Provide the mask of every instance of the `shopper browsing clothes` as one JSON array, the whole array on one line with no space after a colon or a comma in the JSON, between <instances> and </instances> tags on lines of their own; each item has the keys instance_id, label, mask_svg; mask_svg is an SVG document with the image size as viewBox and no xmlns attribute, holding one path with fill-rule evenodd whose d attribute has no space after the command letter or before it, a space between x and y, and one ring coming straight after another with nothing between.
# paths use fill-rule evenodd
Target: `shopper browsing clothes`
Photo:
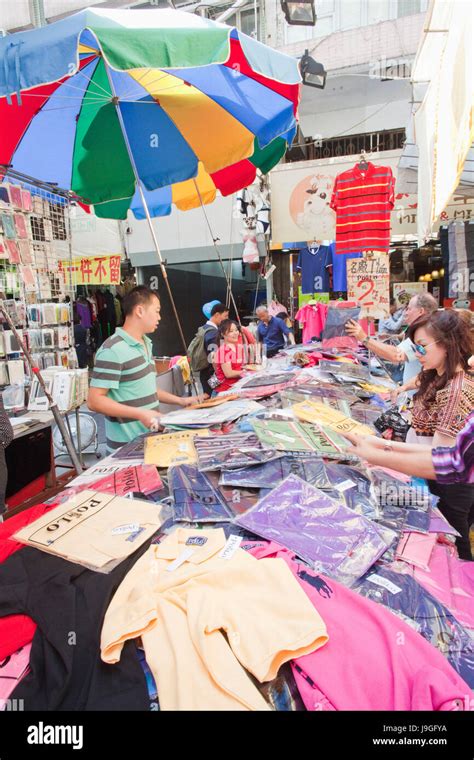
<instances>
[{"instance_id":1,"label":"shopper browsing clothes","mask_svg":"<svg viewBox=\"0 0 474 760\"><path fill-rule=\"evenodd\" d=\"M458 313L452 310L445 310L419 321L410 328L409 335L423 369L416 381L418 390L415 396L411 420L412 426L407 440L437 446L452 446L474 408L474 375L470 369L468 362L474 351L473 335L468 326ZM429 480L430 490L440 498L438 506L448 521L461 535L456 541L460 558L472 560L469 539L469 526L474 517L474 484L444 484Z\"/></svg>"},{"instance_id":2,"label":"shopper browsing clothes","mask_svg":"<svg viewBox=\"0 0 474 760\"><path fill-rule=\"evenodd\" d=\"M268 358L275 356L285 345L287 340L293 345L295 341L293 334L287 326L282 318L270 316L267 307L262 305L256 308L256 314L259 320L257 331L258 340L263 343L266 348L266 354Z\"/></svg>"},{"instance_id":3,"label":"shopper browsing clothes","mask_svg":"<svg viewBox=\"0 0 474 760\"><path fill-rule=\"evenodd\" d=\"M386 345L378 340L369 337L358 323L350 320L346 326L347 333L361 342L374 354L379 357L393 363L404 362L403 383L397 392L408 391L413 392L415 388L414 381L421 369L419 358L410 339L406 338L397 346ZM411 299L405 311L403 322L409 326L435 312L439 308L436 300L430 293L423 293L415 296Z\"/></svg>"},{"instance_id":4,"label":"shopper browsing clothes","mask_svg":"<svg viewBox=\"0 0 474 760\"><path fill-rule=\"evenodd\" d=\"M353 445L347 449L371 465L391 468L413 477L435 480L439 483L445 484L474 483L474 410L469 415L466 423L456 438L455 444L451 447L447 446L434 447L416 443L412 444L386 440L375 436L362 436L351 433L345 433L344 437Z\"/></svg>"},{"instance_id":5,"label":"shopper browsing clothes","mask_svg":"<svg viewBox=\"0 0 474 760\"><path fill-rule=\"evenodd\" d=\"M144 286L139 286L132 289L123 299L124 326L116 329L115 333L104 342L97 353L88 399L88 406L91 411L103 414L106 418L107 449L111 452L151 428L157 428L159 423L159 402L184 407L202 400L205 396L182 398L161 390L157 390L155 365L152 350L152 341L147 335L155 331L161 319L159 297L155 292Z\"/></svg>"}]
</instances>

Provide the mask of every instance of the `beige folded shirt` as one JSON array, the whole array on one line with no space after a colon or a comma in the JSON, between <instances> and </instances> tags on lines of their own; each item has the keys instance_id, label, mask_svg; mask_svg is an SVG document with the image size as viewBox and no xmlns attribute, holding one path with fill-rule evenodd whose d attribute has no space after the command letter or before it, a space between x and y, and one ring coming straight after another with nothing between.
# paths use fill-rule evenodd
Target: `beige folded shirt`
<instances>
[{"instance_id":1,"label":"beige folded shirt","mask_svg":"<svg viewBox=\"0 0 474 760\"><path fill-rule=\"evenodd\" d=\"M13 538L18 541L39 549L92 568L102 569L113 560L122 560L131 554L158 530L164 520L161 507L150 502L105 494L88 490L84 490L16 533Z\"/></svg>"}]
</instances>

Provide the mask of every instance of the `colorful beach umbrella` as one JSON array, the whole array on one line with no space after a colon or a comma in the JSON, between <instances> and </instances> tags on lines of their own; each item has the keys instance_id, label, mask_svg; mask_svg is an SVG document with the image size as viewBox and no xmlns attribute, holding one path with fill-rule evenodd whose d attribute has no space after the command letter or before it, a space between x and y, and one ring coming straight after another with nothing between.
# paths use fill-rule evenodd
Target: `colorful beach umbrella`
<instances>
[{"instance_id":1,"label":"colorful beach umbrella","mask_svg":"<svg viewBox=\"0 0 474 760\"><path fill-rule=\"evenodd\" d=\"M183 211L214 200L218 191L227 196L253 182L258 168L265 174L280 160L295 135L301 74L296 60L267 47L234 28L173 9L117 10L91 8L42 28L0 38L0 162L21 173L68 188L94 207L97 217L124 219L131 208L136 217L169 215L173 205Z\"/></svg>"}]
</instances>

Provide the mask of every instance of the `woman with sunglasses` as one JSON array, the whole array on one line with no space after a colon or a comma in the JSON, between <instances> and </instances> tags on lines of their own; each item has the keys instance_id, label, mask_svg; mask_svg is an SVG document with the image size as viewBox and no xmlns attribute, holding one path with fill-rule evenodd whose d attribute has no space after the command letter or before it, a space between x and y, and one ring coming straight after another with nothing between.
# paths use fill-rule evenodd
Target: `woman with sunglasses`
<instances>
[{"instance_id":1,"label":"woman with sunglasses","mask_svg":"<svg viewBox=\"0 0 474 760\"><path fill-rule=\"evenodd\" d=\"M474 352L473 335L466 322L453 310L438 311L426 319L419 321L410 328L409 335L423 369L417 379L418 390L414 398L412 417L412 429L416 436L408 436L407 442L418 442L426 445L450 447L454 445L456 437L463 427L474 408L474 375L470 370L468 362ZM459 556L463 559L472 559L469 541L469 525L474 516L474 484L445 485L428 480L431 492L440 497L439 507L452 526L461 534L457 542Z\"/></svg>"}]
</instances>

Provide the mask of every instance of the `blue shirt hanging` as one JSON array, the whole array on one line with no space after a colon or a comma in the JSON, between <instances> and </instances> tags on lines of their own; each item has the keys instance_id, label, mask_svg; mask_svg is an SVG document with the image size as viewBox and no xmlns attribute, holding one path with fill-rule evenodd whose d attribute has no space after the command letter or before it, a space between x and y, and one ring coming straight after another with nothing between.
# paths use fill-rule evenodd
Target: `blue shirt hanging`
<instances>
[{"instance_id":1,"label":"blue shirt hanging","mask_svg":"<svg viewBox=\"0 0 474 760\"><path fill-rule=\"evenodd\" d=\"M330 287L329 268L332 263L332 251L333 243L329 246L321 245L302 249L299 254L297 264L297 270L302 272L302 294L322 292L329 292Z\"/></svg>"},{"instance_id":2,"label":"blue shirt hanging","mask_svg":"<svg viewBox=\"0 0 474 760\"><path fill-rule=\"evenodd\" d=\"M347 291L347 268L346 263L348 259L358 258L362 257L362 253L335 254L333 250L332 264L333 284L333 291L338 292L343 292Z\"/></svg>"}]
</instances>

